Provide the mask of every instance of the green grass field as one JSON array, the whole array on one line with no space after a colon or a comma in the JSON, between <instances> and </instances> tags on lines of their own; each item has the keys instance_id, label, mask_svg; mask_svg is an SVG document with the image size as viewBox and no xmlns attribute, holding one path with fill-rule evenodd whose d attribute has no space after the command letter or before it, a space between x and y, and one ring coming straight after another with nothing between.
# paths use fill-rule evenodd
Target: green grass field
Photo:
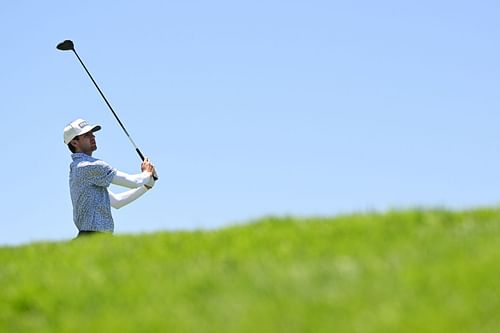
<instances>
[{"instance_id":1,"label":"green grass field","mask_svg":"<svg viewBox=\"0 0 500 333\"><path fill-rule=\"evenodd\" d=\"M270 218L214 231L170 232L132 236L99 236L58 243L38 243L25 246L0 248L0 332L339 332L500 332L500 209L477 209L470 211L418 210L308 219Z\"/></svg>"}]
</instances>

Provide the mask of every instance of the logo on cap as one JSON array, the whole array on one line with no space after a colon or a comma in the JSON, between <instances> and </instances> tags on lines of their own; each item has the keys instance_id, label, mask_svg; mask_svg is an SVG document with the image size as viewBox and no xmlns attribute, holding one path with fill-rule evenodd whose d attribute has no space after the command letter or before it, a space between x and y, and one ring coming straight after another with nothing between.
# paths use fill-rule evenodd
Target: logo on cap
<instances>
[{"instance_id":1,"label":"logo on cap","mask_svg":"<svg viewBox=\"0 0 500 333\"><path fill-rule=\"evenodd\" d=\"M89 124L85 121L81 122L77 125L81 128L83 128Z\"/></svg>"}]
</instances>

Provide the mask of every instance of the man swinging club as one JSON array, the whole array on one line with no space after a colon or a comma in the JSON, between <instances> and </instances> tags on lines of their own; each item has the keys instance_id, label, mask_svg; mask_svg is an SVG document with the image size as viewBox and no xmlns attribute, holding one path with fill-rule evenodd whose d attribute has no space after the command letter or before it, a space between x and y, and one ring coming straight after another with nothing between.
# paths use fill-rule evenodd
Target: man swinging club
<instances>
[{"instance_id":1,"label":"man swinging club","mask_svg":"<svg viewBox=\"0 0 500 333\"><path fill-rule=\"evenodd\" d=\"M132 202L141 196L154 186L155 182L153 175L155 171L154 165L146 158L141 165L141 173L132 175L119 171L103 161L92 157L92 154L97 148L94 132L101 130L101 125L89 125L84 119L77 119L64 128L64 142L72 153L73 161L70 165L69 181L71 198L73 207L73 220L79 231L78 236L99 232L105 232L112 233L115 229L110 207L118 209ZM107 188L112 184L130 188L130 190L116 194Z\"/></svg>"}]
</instances>

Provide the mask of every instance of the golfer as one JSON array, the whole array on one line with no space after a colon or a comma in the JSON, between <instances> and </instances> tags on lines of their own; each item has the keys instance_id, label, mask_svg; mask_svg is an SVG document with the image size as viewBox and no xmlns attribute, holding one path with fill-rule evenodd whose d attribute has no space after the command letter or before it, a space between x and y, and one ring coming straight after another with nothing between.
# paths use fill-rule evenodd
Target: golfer
<instances>
[{"instance_id":1,"label":"golfer","mask_svg":"<svg viewBox=\"0 0 500 333\"><path fill-rule=\"evenodd\" d=\"M84 119L77 119L64 128L64 142L72 153L71 157L73 161L70 165L69 181L70 191L73 208L73 220L79 232L77 237L97 232L103 232L112 233L115 229L110 207L118 209L134 201L153 187L155 182L152 176L155 172L153 164L146 158L141 165L141 173L132 175L116 170L104 161L92 157L92 154L97 148L94 132L101 130L101 125L89 125ZM130 188L130 190L116 194L107 188L112 184Z\"/></svg>"}]
</instances>

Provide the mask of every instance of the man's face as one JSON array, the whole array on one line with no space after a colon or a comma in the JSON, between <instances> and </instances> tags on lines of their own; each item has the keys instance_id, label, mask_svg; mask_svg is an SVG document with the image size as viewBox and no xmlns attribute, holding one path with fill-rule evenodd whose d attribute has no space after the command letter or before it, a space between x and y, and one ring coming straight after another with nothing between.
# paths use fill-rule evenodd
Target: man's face
<instances>
[{"instance_id":1,"label":"man's face","mask_svg":"<svg viewBox=\"0 0 500 333\"><path fill-rule=\"evenodd\" d=\"M86 154L91 156L93 151L95 151L97 148L95 137L94 133L91 131L89 132L76 137L72 140L73 144L76 149L77 152L82 152Z\"/></svg>"}]
</instances>

